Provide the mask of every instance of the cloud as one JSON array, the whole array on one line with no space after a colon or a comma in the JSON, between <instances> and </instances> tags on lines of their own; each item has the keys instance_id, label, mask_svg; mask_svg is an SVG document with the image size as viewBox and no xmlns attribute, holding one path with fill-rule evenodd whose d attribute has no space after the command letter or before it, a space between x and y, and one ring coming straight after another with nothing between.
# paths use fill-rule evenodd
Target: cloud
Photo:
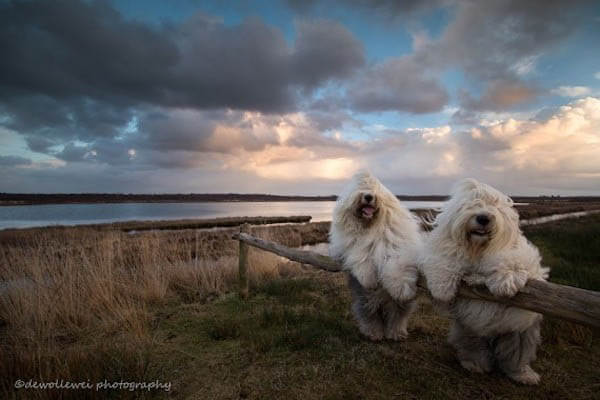
<instances>
[{"instance_id":1,"label":"cloud","mask_svg":"<svg viewBox=\"0 0 600 400\"><path fill-rule=\"evenodd\" d=\"M596 79L600 79L600 70L598 73L597 71L594 75L594 76Z\"/></svg>"},{"instance_id":2,"label":"cloud","mask_svg":"<svg viewBox=\"0 0 600 400\"><path fill-rule=\"evenodd\" d=\"M197 165L189 153L230 153L242 149L249 151L259 150L279 139L272 127L251 126L244 115L254 112L287 114L297 108L298 90L307 95L328 81L346 78L365 63L363 45L345 28L337 22L322 20L297 22L296 42L289 46L281 31L267 25L260 18L249 18L236 25L226 25L219 19L198 13L179 24L153 26L125 19L108 3L66 0L55 2L9 2L0 4L0 44L3 50L3 61L0 65L0 123L5 127L20 133L32 151L46 154L68 162L86 161L122 165L151 163L155 161L163 166L185 167ZM167 162L165 152L186 152L182 162ZM336 125L333 117L320 115L321 127ZM138 121L139 132L126 135L132 121ZM127 152L131 147L147 153L132 158Z\"/></svg>"},{"instance_id":3,"label":"cloud","mask_svg":"<svg viewBox=\"0 0 600 400\"><path fill-rule=\"evenodd\" d=\"M445 106L450 96L438 80L426 74L421 66L415 63L414 57L406 56L399 58L392 59L370 67L362 74L349 84L347 91L347 98L352 108L363 112L382 111L401 111L413 113L429 113L439 111Z\"/></svg>"},{"instance_id":4,"label":"cloud","mask_svg":"<svg viewBox=\"0 0 600 400\"><path fill-rule=\"evenodd\" d=\"M4 117L3 125L26 136L32 150L46 152L52 147L76 140L87 142L100 138L117 138L136 115L154 107L203 110L228 109L268 112L289 112L297 108L298 90L308 93L326 82L347 77L364 64L364 50L361 43L345 28L336 22L323 20L297 23L297 39L293 45L288 44L281 31L266 24L260 18L248 18L236 25L226 25L220 20L198 12L179 24L151 25L123 18L108 2L96 1L62 0L52 3L41 1L0 3L0 45L3 61L0 65L0 117Z\"/></svg>"},{"instance_id":5,"label":"cloud","mask_svg":"<svg viewBox=\"0 0 600 400\"><path fill-rule=\"evenodd\" d=\"M321 129L323 122L319 117L313 118L313 113L266 114L257 112L225 110L161 109L160 108L138 115L138 131L112 138L97 138L87 143L70 141L63 145L46 146L48 143L39 143L45 153L63 161L95 163L117 166L145 169L156 167L165 168L182 168L186 169L203 167L208 164L243 168L245 164L266 166L272 163L323 158L339 158L351 154L355 149L352 144Z\"/></svg>"},{"instance_id":6,"label":"cloud","mask_svg":"<svg viewBox=\"0 0 600 400\"><path fill-rule=\"evenodd\" d=\"M534 71L536 63L544 54L567 38L578 27L577 12L590 3L585 1L577 2L566 11L561 1L540 2L517 2L503 0L492 3L467 1L429 3L433 7L450 6L455 17L438 38L432 40L424 28L418 25L412 28L414 52L404 56L387 60L367 68L348 84L346 99L351 108L362 112L385 111L401 111L415 113L427 113L440 111L447 103L449 97L446 90L436 77L446 70L458 67L469 82L485 86L485 91L478 99L463 89L460 95L464 113L471 112L509 110L515 106L531 102L541 93L536 84L525 81L525 77Z\"/></svg>"},{"instance_id":7,"label":"cloud","mask_svg":"<svg viewBox=\"0 0 600 400\"><path fill-rule=\"evenodd\" d=\"M579 13L593 2L587 1L576 1L566 9L563 2L555 0L545 2L500 0L491 3L464 0L456 2L452 10L455 17L436 40L420 41L413 54L414 63L437 73L452 68L458 68L464 75L471 87L484 86L486 91L478 100L463 89L461 96L463 104L469 111L496 110L506 110L518 104L532 101L539 93L535 84L523 80L534 73L536 64L544 55L567 39L580 24Z\"/></svg>"},{"instance_id":8,"label":"cloud","mask_svg":"<svg viewBox=\"0 0 600 400\"><path fill-rule=\"evenodd\" d=\"M587 95L591 94L591 90L589 87L581 86L561 86L551 90L553 94L564 97L583 97Z\"/></svg>"},{"instance_id":9,"label":"cloud","mask_svg":"<svg viewBox=\"0 0 600 400\"><path fill-rule=\"evenodd\" d=\"M37 190L57 187L59 181L66 190L79 187L88 191L93 180L97 190L148 192L148 187L160 187L162 191L261 191L281 193L335 193L357 168L369 168L397 193L446 193L454 180L469 176L478 178L512 194L600 194L597 184L600 172L600 98L587 97L547 112L535 119L508 117L499 121L466 129L457 129L445 125L394 131L389 129L372 132L374 138L370 140L349 140L342 135L324 135L314 130L313 122L308 115L297 113L277 117L263 114L233 115L230 120L230 129L243 125L255 127L257 138L264 131L277 136L277 140L258 146L247 146L243 141L233 146L236 150L224 153L187 150L161 151L160 146L149 148L131 147L131 143L123 143L119 150L123 158L140 168L131 169L98 161L58 164L51 168L10 168L9 178L0 184L0 190L33 187ZM136 150L135 160L129 160L127 152L132 148ZM97 159L102 160L103 147L97 145Z\"/></svg>"},{"instance_id":10,"label":"cloud","mask_svg":"<svg viewBox=\"0 0 600 400\"><path fill-rule=\"evenodd\" d=\"M505 110L524 103L531 102L539 94L539 90L520 81L495 81L490 84L482 96L477 99L473 98L468 92L464 91L460 92L460 97L461 105L464 109L474 111Z\"/></svg>"},{"instance_id":11,"label":"cloud","mask_svg":"<svg viewBox=\"0 0 600 400\"><path fill-rule=\"evenodd\" d=\"M430 10L445 5L450 4L454 1L448 0L410 0L406 1L388 0L339 0L336 2L331 1L307 0L286 0L286 3L294 10L305 14L318 6L329 6L333 7L348 6L354 7L363 12L370 12L387 18L391 18L429 11Z\"/></svg>"},{"instance_id":12,"label":"cloud","mask_svg":"<svg viewBox=\"0 0 600 400\"><path fill-rule=\"evenodd\" d=\"M355 168L369 167L400 193L439 191L443 194L453 179L471 174L516 192L592 188L599 169L592 151L598 151L597 99L585 98L529 118L526 106L545 93L536 81L536 65L544 61L544 55L568 38L580 22L574 17L587 3L582 1L565 8L561 1L538 2L414 1L409 2L352 0L344 3L364 12L370 7L379 16L415 16L406 27L413 36L413 52L375 61L366 60L364 45L340 23L319 19L296 19L293 39L256 16L232 23L198 12L179 22L149 24L123 17L109 2L64 0L55 2L0 2L0 126L19 133L23 149L12 146L15 153L0 160L11 176L0 187L61 188L80 191L95 187L113 191L146 190L153 185L159 190L220 191L241 190L299 193L332 193ZM418 114L441 112L453 115L451 122L459 124L397 130L377 128L360 113L385 111ZM466 87L478 89L477 93L459 89L460 110L450 103L450 95L441 80L445 71L462 72ZM418 14L442 7L453 18L441 33L428 32ZM579 87L557 87L551 93L578 97L594 94ZM304 12L315 12L332 4L312 0ZM41 164L32 152L44 153L49 161Z\"/></svg>"},{"instance_id":13,"label":"cloud","mask_svg":"<svg viewBox=\"0 0 600 400\"><path fill-rule=\"evenodd\" d=\"M503 174L515 170L514 176L529 179L532 185L548 188L564 188L572 186L576 180L583 187L590 187L592 180L600 178L600 162L596 156L600 151L600 99L590 97L573 102L560 108L543 120L518 120L510 119L485 127L477 128L479 134L474 136L476 141L497 141L504 144L504 149L493 152L484 167L492 171L496 170Z\"/></svg>"},{"instance_id":14,"label":"cloud","mask_svg":"<svg viewBox=\"0 0 600 400\"><path fill-rule=\"evenodd\" d=\"M296 43L290 48L280 31L267 25L258 17L245 19L238 25L226 25L220 20L198 13L179 25L152 26L124 18L106 2L87 2L75 0L65 0L50 3L42 1L2 3L0 11L0 42L3 51L3 62L0 68L0 83L5 99L17 96L41 95L56 99L83 97L123 104L150 103L163 106L214 108L226 107L230 108L267 111L281 110L294 106L294 87L311 88L324 81L345 76L364 62L362 45L340 23L323 20L299 23ZM297 66L314 66L307 70Z\"/></svg>"},{"instance_id":15,"label":"cloud","mask_svg":"<svg viewBox=\"0 0 600 400\"><path fill-rule=\"evenodd\" d=\"M364 49L361 43L357 41L347 29L339 23L325 20L313 20L311 21L301 21L296 24L297 36L294 47L294 53L291 61L296 78L304 87L313 88L326 80L334 78L341 78L349 76L359 67L363 65L365 61Z\"/></svg>"},{"instance_id":16,"label":"cloud","mask_svg":"<svg viewBox=\"0 0 600 400\"><path fill-rule=\"evenodd\" d=\"M32 163L31 159L26 158L18 156L10 156L0 155L0 166L8 167L19 166L24 166L31 165Z\"/></svg>"},{"instance_id":17,"label":"cloud","mask_svg":"<svg viewBox=\"0 0 600 400\"><path fill-rule=\"evenodd\" d=\"M472 74L485 80L495 80L514 79L519 65L526 65L532 62L536 57L562 41L576 28L578 22L575 13L580 6L590 2L575 2L572 7L565 9L564 3L559 0L543 2L516 2L508 0L502 0L491 3L485 2L461 1L457 3L456 17L449 25L440 38L424 48L419 57L438 65L450 63L461 66L467 74Z\"/></svg>"}]
</instances>

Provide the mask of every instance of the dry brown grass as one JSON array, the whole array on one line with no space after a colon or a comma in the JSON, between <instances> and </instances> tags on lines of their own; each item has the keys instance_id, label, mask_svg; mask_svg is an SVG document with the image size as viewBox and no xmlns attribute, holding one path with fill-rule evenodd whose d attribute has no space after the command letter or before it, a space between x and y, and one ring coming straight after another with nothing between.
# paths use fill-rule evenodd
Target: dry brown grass
<instances>
[{"instance_id":1,"label":"dry brown grass","mask_svg":"<svg viewBox=\"0 0 600 400\"><path fill-rule=\"evenodd\" d=\"M12 385L16 379L91 381L132 381L173 380L175 398L247 396L257 398L389 397L396 395L429 398L481 398L497 391L504 398L564 398L565 393L578 398L591 398L597 386L598 335L588 329L548 320L544 328L544 339L539 364L547 379L542 387L535 389L517 387L500 376L471 376L460 369L445 341L447 320L426 307L413 317L410 342L374 344L361 340L349 313L349 298L342 276L314 271L307 277L302 269L271 254L250 248L251 298L246 302L226 293L236 288L238 243L228 238L233 230L149 232L132 235L121 232L83 228L46 228L0 233L0 398L88 398L160 396L165 393L70 391L43 390L14 392ZM566 284L591 283L590 289L597 290L595 254L590 248L576 247L575 242L591 248L598 235L598 215L576 223L564 221L556 224L557 229L534 227L528 233L544 254L544 259ZM290 246L298 246L325 241L328 223L255 227L252 234ZM566 272L580 270L589 263L584 275L573 277ZM276 385L271 382L286 374Z\"/></svg>"},{"instance_id":2,"label":"dry brown grass","mask_svg":"<svg viewBox=\"0 0 600 400\"><path fill-rule=\"evenodd\" d=\"M155 232L131 235L116 231L100 231L87 228L27 230L0 237L2 245L0 249L0 361L1 390L7 394L12 392L12 385L16 379L53 380L57 378L75 381L133 378L153 380L148 350L154 344L151 333L152 313L148 310L163 303L202 301L234 289L237 277L237 242L227 238L231 232ZM250 254L253 267L250 271L250 280L254 285L265 279L279 277L283 273L294 273L295 267L277 268L283 261L275 255L252 250ZM280 229L273 234L266 229L257 229L257 234L272 241L285 230ZM27 394L43 398L61 395L59 391L36 391ZM78 397L83 393L66 392L62 395ZM100 395L89 392L89 396Z\"/></svg>"}]
</instances>

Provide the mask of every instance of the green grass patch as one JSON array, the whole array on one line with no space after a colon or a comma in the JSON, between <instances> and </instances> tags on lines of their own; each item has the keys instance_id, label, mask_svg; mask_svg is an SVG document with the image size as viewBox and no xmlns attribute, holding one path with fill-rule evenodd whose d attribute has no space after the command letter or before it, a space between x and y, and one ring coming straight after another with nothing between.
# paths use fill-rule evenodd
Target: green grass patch
<instances>
[{"instance_id":1,"label":"green grass patch","mask_svg":"<svg viewBox=\"0 0 600 400\"><path fill-rule=\"evenodd\" d=\"M559 221L552 223L529 227L525 231L526 236L539 248L542 255L543 264L551 268L550 280L557 283L569 285L591 290L600 291L600 215L597 214L582 218Z\"/></svg>"},{"instance_id":2,"label":"green grass patch","mask_svg":"<svg viewBox=\"0 0 600 400\"><path fill-rule=\"evenodd\" d=\"M302 279L277 279L260 284L255 290L255 294L269 296L277 299L278 302L282 304L289 304L308 303L315 302L318 298L314 296L317 293L318 285L313 279L304 278Z\"/></svg>"}]
</instances>

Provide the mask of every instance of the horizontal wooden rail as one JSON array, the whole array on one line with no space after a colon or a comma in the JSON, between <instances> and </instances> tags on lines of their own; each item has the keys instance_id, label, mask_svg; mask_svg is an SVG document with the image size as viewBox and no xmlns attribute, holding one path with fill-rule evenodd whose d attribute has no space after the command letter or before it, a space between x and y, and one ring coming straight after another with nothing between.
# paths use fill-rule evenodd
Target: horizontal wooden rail
<instances>
[{"instance_id":1,"label":"horizontal wooden rail","mask_svg":"<svg viewBox=\"0 0 600 400\"><path fill-rule=\"evenodd\" d=\"M547 316L593 327L600 328L600 293L568 286L535 280L531 280L515 297L497 297L493 295L483 286L468 286L463 283L458 292L459 297L477 300L490 301L541 313ZM314 252L290 248L277 243L261 239L246 233L237 233L233 235L233 239L300 263L311 265L330 272L338 272L342 270L341 265L332 258ZM420 289L428 294L426 287L420 279L419 284Z\"/></svg>"}]
</instances>

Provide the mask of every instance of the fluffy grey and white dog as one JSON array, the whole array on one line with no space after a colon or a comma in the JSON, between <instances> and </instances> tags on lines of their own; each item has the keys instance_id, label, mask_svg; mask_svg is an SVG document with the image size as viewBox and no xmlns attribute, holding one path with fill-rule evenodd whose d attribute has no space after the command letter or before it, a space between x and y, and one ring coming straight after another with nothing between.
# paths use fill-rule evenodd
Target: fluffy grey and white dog
<instances>
[{"instance_id":1,"label":"fluffy grey and white dog","mask_svg":"<svg viewBox=\"0 0 600 400\"><path fill-rule=\"evenodd\" d=\"M513 380L527 384L538 384L540 377L529 365L535 360L537 347L540 342L540 314L496 303L458 298L453 302L459 284L464 281L471 285L484 285L496 296L514 296L531 279L546 280L549 269L541 268L539 252L522 234L519 228L519 219L511 199L497 190L473 179L467 179L460 182L454 187L452 194L435 221L435 227L425 240L420 265L433 298L448 303L452 324L449 335L449 343L456 349L458 359L463 367L473 372L489 372L495 364Z\"/></svg>"},{"instance_id":2,"label":"fluffy grey and white dog","mask_svg":"<svg viewBox=\"0 0 600 400\"><path fill-rule=\"evenodd\" d=\"M400 202L397 198L374 177L366 171L355 175L347 187L339 197L334 210L333 219L329 235L331 256L341 261L345 270L349 272L349 284L352 296L352 311L362 334L373 340L389 339L398 340L407 336L407 324L410 313L414 310L418 273L416 263L421 237L417 220Z\"/></svg>"}]
</instances>

